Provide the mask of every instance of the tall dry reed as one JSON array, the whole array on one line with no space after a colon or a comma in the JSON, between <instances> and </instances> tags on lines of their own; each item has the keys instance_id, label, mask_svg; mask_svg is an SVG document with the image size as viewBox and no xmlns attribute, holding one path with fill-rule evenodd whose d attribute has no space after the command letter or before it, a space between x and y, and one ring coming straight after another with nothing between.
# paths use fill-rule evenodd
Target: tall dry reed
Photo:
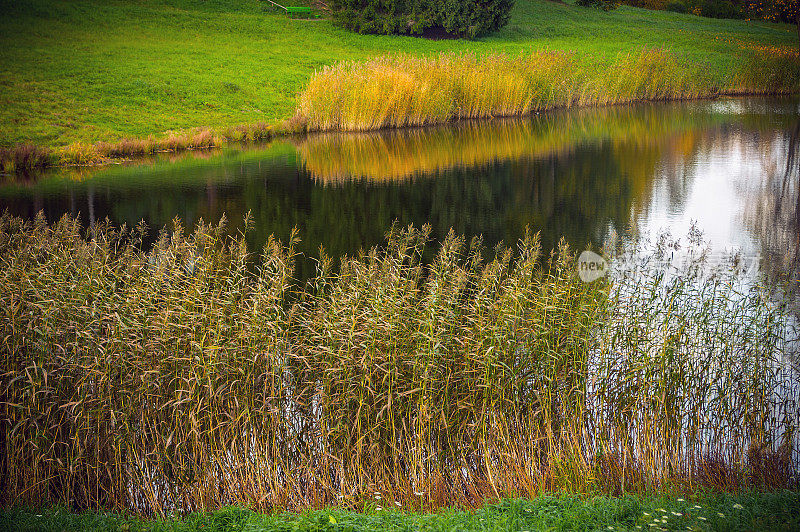
<instances>
[{"instance_id":1,"label":"tall dry reed","mask_svg":"<svg viewBox=\"0 0 800 532\"><path fill-rule=\"evenodd\" d=\"M575 255L563 244L552 254L542 254L537 236L530 233L512 248L498 247L487 262L479 238L469 244L451 233L430 265L420 263L429 229L392 229L384 247L342 260L338 267L322 253L317 276L302 287L292 281L296 236L285 246L271 239L257 257L246 249L244 236L225 237L224 226L201 225L187 235L179 223L165 230L150 251L141 250L142 228L128 229L99 224L85 233L77 221L66 217L54 224L0 216L0 391L1 503L55 503L161 513L238 503L262 509L396 501L405 508L476 505L488 498L562 489L580 493L687 489L710 485L726 488L788 486L798 465L795 423L798 397L798 377L779 362L787 349L781 308L726 288L726 278L710 278L700 283L654 275L635 278L637 284L582 283L575 274Z\"/></svg>"},{"instance_id":2,"label":"tall dry reed","mask_svg":"<svg viewBox=\"0 0 800 532\"><path fill-rule=\"evenodd\" d=\"M35 146L31 144L19 144L12 147L4 147L0 146L0 172L16 173L20 174L34 170L44 168L53 164L55 159L54 155L51 150Z\"/></svg>"},{"instance_id":3,"label":"tall dry reed","mask_svg":"<svg viewBox=\"0 0 800 532\"><path fill-rule=\"evenodd\" d=\"M719 74L703 64L683 59L668 51L660 49L643 49L608 58L575 53L536 51L516 56L500 54L445 53L427 58L402 54L381 56L362 62L345 62L327 67L315 74L300 97L295 121L309 130L369 130L440 123L456 119L521 115L562 107L605 105L635 101L672 100L714 96L726 93L794 93L800 89L800 64L796 55L766 51L746 55L753 58L737 71Z\"/></svg>"}]
</instances>

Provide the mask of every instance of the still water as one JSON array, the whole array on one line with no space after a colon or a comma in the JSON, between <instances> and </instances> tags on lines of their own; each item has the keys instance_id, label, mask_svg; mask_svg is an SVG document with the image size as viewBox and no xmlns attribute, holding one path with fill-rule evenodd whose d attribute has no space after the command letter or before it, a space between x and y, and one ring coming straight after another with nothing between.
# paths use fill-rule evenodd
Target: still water
<instances>
[{"instance_id":1,"label":"still water","mask_svg":"<svg viewBox=\"0 0 800 532\"><path fill-rule=\"evenodd\" d=\"M116 224L146 222L153 234L177 217L189 226L201 220L216 223L225 214L230 231L240 230L245 213L251 211L255 225L248 237L252 249L259 249L271 233L285 240L296 226L302 239L299 278L311 276L320 245L333 257L378 245L391 224L431 224L434 238L442 238L450 228L466 236L481 234L489 247L501 240L510 243L521 237L527 225L540 233L545 248L554 246L562 236L575 247L600 246L612 235L628 232L654 234L667 227L678 237L696 225L716 252L735 249L759 260L763 270L780 273L796 271L800 210L798 198L798 164L794 147L800 140L798 100L757 98L641 105L555 112L520 119L466 122L441 127L361 134L323 134L247 148L168 156L98 169L60 170L31 180L5 178L0 185L0 208L30 218L41 210L50 221L70 212L87 224L107 218Z\"/></svg>"}]
</instances>

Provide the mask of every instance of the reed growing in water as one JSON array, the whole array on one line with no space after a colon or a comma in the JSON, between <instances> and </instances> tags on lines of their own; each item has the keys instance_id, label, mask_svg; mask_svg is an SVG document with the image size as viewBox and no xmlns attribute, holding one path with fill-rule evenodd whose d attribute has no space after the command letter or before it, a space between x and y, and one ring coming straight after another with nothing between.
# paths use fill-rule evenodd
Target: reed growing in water
<instances>
[{"instance_id":1,"label":"reed growing in water","mask_svg":"<svg viewBox=\"0 0 800 532\"><path fill-rule=\"evenodd\" d=\"M430 265L420 263L429 229L392 229L384 247L342 259L337 270L322 252L318 276L301 287L292 281L296 237L285 245L270 239L256 261L246 248L244 236L226 237L223 226L200 225L188 235L177 222L146 252L141 247L142 228L128 229L99 224L85 233L76 219L24 221L4 214L0 219L0 325L2 332L0 427L2 503L56 503L162 513L240 503L260 510L393 501L406 508L474 505L502 496L529 496L552 490L610 493L752 487L768 489L793 485L798 463L795 428L799 379L781 360L788 350L783 311L753 292L739 292L730 274L705 279L649 273L628 283L581 282L575 274L575 256L566 245L543 255L536 235L529 234L512 248L498 247L487 261L479 238L468 244L451 233Z\"/></svg>"},{"instance_id":2,"label":"reed growing in water","mask_svg":"<svg viewBox=\"0 0 800 532\"><path fill-rule=\"evenodd\" d=\"M440 123L456 119L521 115L563 107L604 105L646 100L672 100L716 96L720 94L780 94L797 92L800 87L800 62L795 51L765 49L747 53L744 66L734 72L719 74L702 64L679 58L669 51L658 49L643 49L638 52L621 54L613 58L601 58L566 52L535 51L524 55L449 53L426 57L397 54L377 57L364 62L344 62L325 68L314 75L300 97L295 122L310 130L369 130Z\"/></svg>"}]
</instances>

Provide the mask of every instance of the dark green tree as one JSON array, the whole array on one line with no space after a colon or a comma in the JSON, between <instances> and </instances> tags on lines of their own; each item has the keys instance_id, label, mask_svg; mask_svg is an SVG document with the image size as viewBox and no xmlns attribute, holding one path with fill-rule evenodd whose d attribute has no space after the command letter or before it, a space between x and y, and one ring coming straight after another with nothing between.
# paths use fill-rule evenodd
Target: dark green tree
<instances>
[{"instance_id":1,"label":"dark green tree","mask_svg":"<svg viewBox=\"0 0 800 532\"><path fill-rule=\"evenodd\" d=\"M605 11L609 11L618 7L620 3L620 0L577 0L576 3L577 5L587 7L592 7L601 9Z\"/></svg>"},{"instance_id":2,"label":"dark green tree","mask_svg":"<svg viewBox=\"0 0 800 532\"><path fill-rule=\"evenodd\" d=\"M344 28L361 33L384 34L420 34L429 29L439 29L456 36L472 38L487 34L500 28L508 22L515 0L330 0L328 7L335 21Z\"/></svg>"}]
</instances>

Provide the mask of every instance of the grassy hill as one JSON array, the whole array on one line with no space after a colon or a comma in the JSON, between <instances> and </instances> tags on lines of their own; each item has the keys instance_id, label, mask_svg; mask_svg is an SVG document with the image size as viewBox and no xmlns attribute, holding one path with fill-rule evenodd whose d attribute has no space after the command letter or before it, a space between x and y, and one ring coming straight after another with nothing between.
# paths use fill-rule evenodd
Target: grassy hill
<instances>
[{"instance_id":1,"label":"grassy hill","mask_svg":"<svg viewBox=\"0 0 800 532\"><path fill-rule=\"evenodd\" d=\"M664 48L688 60L705 63L711 70L725 70L759 47L796 47L796 32L792 26L757 22L712 19L624 7L608 13L567 4L538 0L518 0L510 23L500 32L476 41L450 40L435 41L410 37L364 36L338 29L326 20L296 20L271 10L260 0L0 0L0 145L30 142L52 148L76 142L116 141L124 137L160 136L198 126L220 127L281 120L293 115L297 98L316 69L344 60L362 60L381 54L401 51L418 54L468 50L480 53L498 51L513 54L534 50L571 50L601 56L651 47Z\"/></svg>"}]
</instances>

